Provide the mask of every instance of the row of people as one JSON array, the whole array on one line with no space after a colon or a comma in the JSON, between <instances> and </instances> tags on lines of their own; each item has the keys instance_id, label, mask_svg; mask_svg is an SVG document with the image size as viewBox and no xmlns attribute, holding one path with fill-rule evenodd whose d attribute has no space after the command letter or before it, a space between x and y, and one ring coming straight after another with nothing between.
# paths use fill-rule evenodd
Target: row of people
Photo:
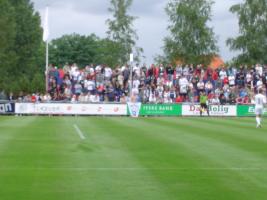
<instances>
[{"instance_id":1,"label":"row of people","mask_svg":"<svg viewBox=\"0 0 267 200\"><path fill-rule=\"evenodd\" d=\"M219 69L206 68L201 65L194 66L192 65L179 65L175 67L168 65L165 68L162 64L157 66L153 65L149 67L135 65L132 70L132 80L131 77L131 71L129 66L119 66L114 69L104 65L93 66L92 64L81 69L75 64L72 65L66 65L61 69L51 66L49 73L49 92L52 100L67 100L71 101L74 97L78 101L80 96L97 96L100 102L106 101L111 102L121 102L121 98L123 98L131 92L138 97L139 101L148 102L166 103L179 101L188 102L195 102L199 101L199 93L204 91L211 96L217 97L222 99L226 99L226 103L236 103L249 102L254 92L260 88L266 87L266 79L267 75L266 66L257 65L250 68L241 66L240 68L230 67L229 68L223 67Z\"/></svg>"}]
</instances>

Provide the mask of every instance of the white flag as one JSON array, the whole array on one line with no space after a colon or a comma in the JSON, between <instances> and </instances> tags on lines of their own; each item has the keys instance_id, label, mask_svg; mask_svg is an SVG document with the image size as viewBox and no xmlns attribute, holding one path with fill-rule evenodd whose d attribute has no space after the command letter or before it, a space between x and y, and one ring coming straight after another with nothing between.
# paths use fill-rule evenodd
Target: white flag
<instances>
[{"instance_id":1,"label":"white flag","mask_svg":"<svg viewBox=\"0 0 267 200\"><path fill-rule=\"evenodd\" d=\"M48 40L49 34L48 18L48 7L46 7L45 15L44 19L43 30L43 41L47 42L46 41Z\"/></svg>"}]
</instances>

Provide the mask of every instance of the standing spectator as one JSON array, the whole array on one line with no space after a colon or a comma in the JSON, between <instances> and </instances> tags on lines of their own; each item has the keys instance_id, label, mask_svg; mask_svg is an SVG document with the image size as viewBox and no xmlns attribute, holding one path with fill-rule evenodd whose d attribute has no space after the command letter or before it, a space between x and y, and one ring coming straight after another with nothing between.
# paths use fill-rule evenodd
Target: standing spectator
<instances>
[{"instance_id":1,"label":"standing spectator","mask_svg":"<svg viewBox=\"0 0 267 200\"><path fill-rule=\"evenodd\" d=\"M14 100L13 92L10 92L8 98L9 101L14 101L15 99Z\"/></svg>"},{"instance_id":2,"label":"standing spectator","mask_svg":"<svg viewBox=\"0 0 267 200\"><path fill-rule=\"evenodd\" d=\"M239 71L237 72L236 77L236 83L239 88L244 86L245 80L245 74L243 68L243 66L241 66Z\"/></svg>"},{"instance_id":3,"label":"standing spectator","mask_svg":"<svg viewBox=\"0 0 267 200\"><path fill-rule=\"evenodd\" d=\"M263 68L260 64L256 64L256 68L255 66L256 73L260 76L264 75L263 74Z\"/></svg>"},{"instance_id":4,"label":"standing spectator","mask_svg":"<svg viewBox=\"0 0 267 200\"><path fill-rule=\"evenodd\" d=\"M223 67L219 73L220 79L222 81L227 77L227 73L224 67Z\"/></svg>"},{"instance_id":5,"label":"standing spectator","mask_svg":"<svg viewBox=\"0 0 267 200\"><path fill-rule=\"evenodd\" d=\"M169 81L172 82L173 81L174 71L174 70L171 64L170 64L166 67L166 71L167 75Z\"/></svg>"},{"instance_id":6,"label":"standing spectator","mask_svg":"<svg viewBox=\"0 0 267 200\"><path fill-rule=\"evenodd\" d=\"M228 78L229 85L230 87L234 87L235 85L235 77L233 73L231 73Z\"/></svg>"},{"instance_id":7,"label":"standing spectator","mask_svg":"<svg viewBox=\"0 0 267 200\"><path fill-rule=\"evenodd\" d=\"M263 82L261 77L260 76L256 84L257 91L258 91L263 88Z\"/></svg>"},{"instance_id":8,"label":"standing spectator","mask_svg":"<svg viewBox=\"0 0 267 200\"><path fill-rule=\"evenodd\" d=\"M180 95L183 96L184 100L185 99L187 95L189 82L188 82L187 78L183 75L182 76L179 80L179 87Z\"/></svg>"},{"instance_id":9,"label":"standing spectator","mask_svg":"<svg viewBox=\"0 0 267 200\"><path fill-rule=\"evenodd\" d=\"M112 69L110 67L106 66L105 68L104 66L104 76L105 80L110 80L112 75Z\"/></svg>"},{"instance_id":10,"label":"standing spectator","mask_svg":"<svg viewBox=\"0 0 267 200\"><path fill-rule=\"evenodd\" d=\"M211 93L213 90L213 86L211 82L212 81L207 81L205 84L205 90L207 94Z\"/></svg>"},{"instance_id":11,"label":"standing spectator","mask_svg":"<svg viewBox=\"0 0 267 200\"><path fill-rule=\"evenodd\" d=\"M198 94L199 96L201 92L204 92L205 88L205 84L203 80L201 79L197 84L197 88Z\"/></svg>"},{"instance_id":12,"label":"standing spectator","mask_svg":"<svg viewBox=\"0 0 267 200\"><path fill-rule=\"evenodd\" d=\"M212 75L213 86L216 88L218 87L218 71L217 70L213 70Z\"/></svg>"}]
</instances>

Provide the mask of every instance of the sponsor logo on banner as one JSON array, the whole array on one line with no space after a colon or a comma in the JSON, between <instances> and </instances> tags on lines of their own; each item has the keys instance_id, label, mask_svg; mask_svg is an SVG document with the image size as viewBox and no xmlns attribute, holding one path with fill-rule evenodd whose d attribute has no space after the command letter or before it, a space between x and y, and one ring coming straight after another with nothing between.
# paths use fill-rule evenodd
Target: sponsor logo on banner
<instances>
[{"instance_id":1,"label":"sponsor logo on banner","mask_svg":"<svg viewBox=\"0 0 267 200\"><path fill-rule=\"evenodd\" d=\"M0 106L0 113L14 113L14 103L1 103Z\"/></svg>"},{"instance_id":2,"label":"sponsor logo on banner","mask_svg":"<svg viewBox=\"0 0 267 200\"><path fill-rule=\"evenodd\" d=\"M143 104L139 103L133 103L129 102L128 105L129 112L131 117L138 117L140 112L141 106Z\"/></svg>"},{"instance_id":3,"label":"sponsor logo on banner","mask_svg":"<svg viewBox=\"0 0 267 200\"><path fill-rule=\"evenodd\" d=\"M64 104L60 103L56 104L50 103L35 103L37 104L29 103L16 103L16 113L21 114L47 114L74 115L127 115L127 105L125 104L72 104Z\"/></svg>"},{"instance_id":4,"label":"sponsor logo on banner","mask_svg":"<svg viewBox=\"0 0 267 200\"><path fill-rule=\"evenodd\" d=\"M181 114L182 106L179 104L142 104L140 112L140 115L149 116L181 116Z\"/></svg>"},{"instance_id":5,"label":"sponsor logo on banner","mask_svg":"<svg viewBox=\"0 0 267 200\"><path fill-rule=\"evenodd\" d=\"M237 116L241 117L246 116L255 116L255 106L253 105L238 105L237 108ZM264 116L266 116L267 114L267 110L265 107L264 112Z\"/></svg>"},{"instance_id":6,"label":"sponsor logo on banner","mask_svg":"<svg viewBox=\"0 0 267 200\"><path fill-rule=\"evenodd\" d=\"M236 116L236 106L228 105L210 105L209 108L209 112L211 116ZM187 116L196 116L200 115L200 105L183 105L182 108L182 115ZM206 111L205 113L204 111L203 115L207 115Z\"/></svg>"}]
</instances>

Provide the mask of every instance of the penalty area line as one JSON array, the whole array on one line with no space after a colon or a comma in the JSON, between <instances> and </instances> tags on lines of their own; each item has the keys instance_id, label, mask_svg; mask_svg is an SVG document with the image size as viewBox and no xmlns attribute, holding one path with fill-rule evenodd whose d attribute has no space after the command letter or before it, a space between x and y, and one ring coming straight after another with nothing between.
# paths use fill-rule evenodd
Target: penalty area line
<instances>
[{"instance_id":1,"label":"penalty area line","mask_svg":"<svg viewBox=\"0 0 267 200\"><path fill-rule=\"evenodd\" d=\"M79 135L80 139L85 140L86 139L83 133L80 129L75 123L73 126L76 131L77 134Z\"/></svg>"}]
</instances>

